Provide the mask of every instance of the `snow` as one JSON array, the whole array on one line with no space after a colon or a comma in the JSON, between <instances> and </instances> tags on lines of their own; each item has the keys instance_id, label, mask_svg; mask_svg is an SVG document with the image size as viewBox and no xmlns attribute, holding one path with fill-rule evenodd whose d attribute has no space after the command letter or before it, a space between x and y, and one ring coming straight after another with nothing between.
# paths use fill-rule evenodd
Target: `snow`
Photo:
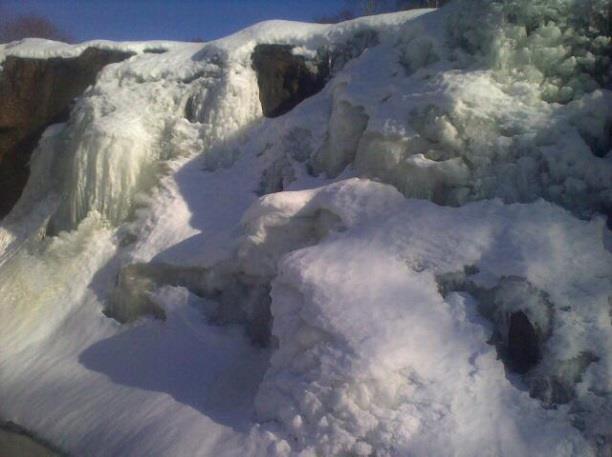
<instances>
[{"instance_id":1,"label":"snow","mask_svg":"<svg viewBox=\"0 0 612 457\"><path fill-rule=\"evenodd\" d=\"M345 230L329 236L318 245L295 251L282 259L272 290L273 332L280 342L258 395L258 411L266 418L281 421L310 455L360 454L359 448L375 449L379 455L447 455L449 445L456 455L488 455L488 448L510 455L559 455L585 452L577 431L567 427L566 411L547 411L535 407L533 399L507 379L493 348L485 343L491 336L490 324L478 315L473 297L455 292L442 298L436 276L474 266L480 275L496 278L521 277L552 296L557 327L579 322L600 322L589 329L597 343L588 348L580 333L553 332L567 341L550 343L548 357L555 360L570 360L582 351L610 347L610 333L606 310L612 258L608 253L600 258L602 221L583 223L547 203L505 206L498 201L475 203L456 209L413 200L399 203L396 208L368 222L345 223ZM595 369L602 384L584 390L606 389L607 363ZM343 199L342 210L369 208L362 200ZM279 213L286 213L286 199L293 203L294 196L278 194ZM579 282L587 281L593 297L586 301ZM563 241L575 238L578 230L581 243L572 247ZM362 182L348 181L343 186L362 186ZM588 269L577 267L589 257ZM581 307L572 306L579 294ZM560 310L571 305L569 315Z\"/></svg>"},{"instance_id":2,"label":"snow","mask_svg":"<svg viewBox=\"0 0 612 457\"><path fill-rule=\"evenodd\" d=\"M99 49L113 50L127 52L131 52L137 54L149 52L159 52L185 48L187 44L182 42L162 41L132 42L114 42L106 40L93 40L71 45L66 43L43 39L35 38L27 38L22 40L0 45L0 65L6 56L10 55L18 57L27 58L47 59L52 58L68 58L77 57L86 49L91 47ZM192 44L192 49L202 48L202 43Z\"/></svg>"},{"instance_id":3,"label":"snow","mask_svg":"<svg viewBox=\"0 0 612 457\"><path fill-rule=\"evenodd\" d=\"M489 10L483 24L474 24L479 0L465 0L460 16L452 7L367 17L332 26L268 21L211 43L115 43L98 41L73 45L32 39L0 46L0 61L7 55L40 58L77 56L89 46L134 52L128 60L107 66L74 106L68 123L49 126L32 158L30 179L20 201L0 225L0 419L13 421L74 455L331 456L605 456L610 449L612 338L609 307L612 288L610 234L601 212L612 205L610 148L611 92L598 83L573 86L571 97L559 99L550 87L569 84L578 67L564 54L559 76L549 72L559 47L577 50L579 38L565 36L566 16L545 14L552 22L526 39L526 24L509 24L494 37L496 10ZM294 53L308 58L327 52L334 63L326 88L276 119L263 119L251 53L259 43L291 43ZM540 361L524 375L513 371L505 358L512 314L525 314L539 339ZM521 21L538 15L517 0Z\"/></svg>"}]
</instances>

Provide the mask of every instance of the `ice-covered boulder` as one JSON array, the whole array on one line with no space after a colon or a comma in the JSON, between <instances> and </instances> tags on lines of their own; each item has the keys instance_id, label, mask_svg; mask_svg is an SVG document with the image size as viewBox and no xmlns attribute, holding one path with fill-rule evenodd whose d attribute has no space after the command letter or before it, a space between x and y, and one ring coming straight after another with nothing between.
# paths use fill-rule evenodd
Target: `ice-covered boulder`
<instances>
[{"instance_id":1,"label":"ice-covered boulder","mask_svg":"<svg viewBox=\"0 0 612 457\"><path fill-rule=\"evenodd\" d=\"M264 235L284 215L290 215L287 228L301 220L302 207L316 214L317 208L336 212L343 222L341 230L331 231L319 244L296 250L283 257L271 288L273 333L279 342L255 403L261 419L282 422L288 440L306 455L399 455L446 455L450 445L454 455L473 456L485 449L502 449L503 455L590 455L578 432L567 425L569 410L546 411L519 386L524 382L534 385L550 376L575 391L570 401L589 438L602 442L610 437L602 429L608 401L590 393L606 389L607 349L611 336L607 314L612 256L601 251L602 220L586 223L547 203L505 206L499 201L475 203L456 209L402 199L384 209L379 202L392 202L391 188L354 180L307 192L283 192L263 201L250 210L249 226L257 226L264 253L250 253L255 261L276 250L275 238ZM522 373L538 366L531 378L521 379L505 372L492 344L500 330L512 370ZM472 288L449 287L451 276L467 266ZM576 292L587 282L595 293L587 300ZM584 273L567 270L573 262L590 266ZM581 246L569 247L561 240L578 236ZM578 362L583 353L592 353L591 364ZM566 368L576 358L579 377ZM581 305L571 305L580 295ZM348 214L372 216L354 218ZM581 332L586 324L589 336Z\"/></svg>"}]
</instances>

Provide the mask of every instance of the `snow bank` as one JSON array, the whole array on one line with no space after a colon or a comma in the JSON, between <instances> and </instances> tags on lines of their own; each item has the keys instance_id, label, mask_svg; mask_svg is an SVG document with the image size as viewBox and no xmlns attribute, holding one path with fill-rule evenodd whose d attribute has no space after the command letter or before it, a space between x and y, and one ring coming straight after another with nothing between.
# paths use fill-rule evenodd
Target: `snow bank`
<instances>
[{"instance_id":1,"label":"snow bank","mask_svg":"<svg viewBox=\"0 0 612 457\"><path fill-rule=\"evenodd\" d=\"M279 341L257 398L259 418L283 423L290 442L306 455L430 455L478 455L589 455L579 433L569 425L569 409L545 410L521 388L517 375L506 375L493 347L486 344L492 335L493 326L479 315L477 300L466 292L441 294L438 276L463 271L466 266L478 272L473 279L488 290L512 277L522 278L551 297L553 327L544 345L542 367L535 377L557 376L565 382L579 385L573 412L587 407L593 414L581 418L588 433L605 430L607 401L592 393L608 389L610 331L607 312L612 256L601 253L602 220L585 224L547 203L505 206L498 201L475 203L455 210L415 201L404 201L390 188L365 181L352 180L312 191L285 192L263 200L247 213L260 215L248 225L269 226L270 236L257 236L268 253L276 252L278 238L273 236L278 220L293 212L296 223L316 211L333 211L343 222L341 230L335 230L315 246L300 249L284 257L272 285L273 334ZM598 361L581 368L581 375L559 372L559 366L572 364L587 351ZM514 304L532 315L550 312L542 303L530 304L523 293ZM510 305L496 303L496 312L508 316L512 310ZM579 291L586 287L593 292L587 298ZM284 226L291 233L297 233L290 222ZM266 257L257 251L255 261ZM571 247L567 240L581 240Z\"/></svg>"}]
</instances>

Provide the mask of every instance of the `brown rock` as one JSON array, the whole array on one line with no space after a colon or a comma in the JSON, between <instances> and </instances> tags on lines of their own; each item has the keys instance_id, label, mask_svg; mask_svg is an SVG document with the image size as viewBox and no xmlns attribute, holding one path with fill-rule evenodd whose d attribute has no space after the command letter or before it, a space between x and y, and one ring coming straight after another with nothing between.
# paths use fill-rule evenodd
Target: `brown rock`
<instances>
[{"instance_id":1,"label":"brown rock","mask_svg":"<svg viewBox=\"0 0 612 457\"><path fill-rule=\"evenodd\" d=\"M39 59L8 56L2 65L3 69L0 73L0 217L6 215L20 196L29 174L28 161L45 128L51 124L67 120L73 99L82 94L89 85L93 84L99 71L106 65L124 60L133 54L118 51L87 48L80 56L72 58L59 58Z\"/></svg>"},{"instance_id":2,"label":"brown rock","mask_svg":"<svg viewBox=\"0 0 612 457\"><path fill-rule=\"evenodd\" d=\"M273 44L261 44L256 46L252 56L252 63L257 75L260 97L263 113L267 117L276 117L286 113L302 101L320 91L324 86L329 76L329 66L326 59L307 60L302 56L292 54L292 46Z\"/></svg>"}]
</instances>

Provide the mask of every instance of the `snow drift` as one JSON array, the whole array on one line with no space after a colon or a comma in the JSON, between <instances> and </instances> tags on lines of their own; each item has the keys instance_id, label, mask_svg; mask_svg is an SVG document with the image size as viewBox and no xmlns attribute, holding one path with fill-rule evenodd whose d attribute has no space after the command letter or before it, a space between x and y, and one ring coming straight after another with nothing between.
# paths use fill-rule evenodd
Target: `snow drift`
<instances>
[{"instance_id":1,"label":"snow drift","mask_svg":"<svg viewBox=\"0 0 612 457\"><path fill-rule=\"evenodd\" d=\"M605 220L612 206L610 39L602 20L603 2L590 2L590 23L576 13L576 2L487 2L463 0L443 8L369 17L332 26L273 21L256 25L224 39L204 44L92 42L73 46L34 39L0 46L0 55L41 58L77 56L88 46L134 53L128 60L107 66L74 105L68 122L48 127L33 154L27 187L0 229L0 417L26 427L73 455L434 456L607 456L611 452L612 280L611 237Z\"/></svg>"}]
</instances>

